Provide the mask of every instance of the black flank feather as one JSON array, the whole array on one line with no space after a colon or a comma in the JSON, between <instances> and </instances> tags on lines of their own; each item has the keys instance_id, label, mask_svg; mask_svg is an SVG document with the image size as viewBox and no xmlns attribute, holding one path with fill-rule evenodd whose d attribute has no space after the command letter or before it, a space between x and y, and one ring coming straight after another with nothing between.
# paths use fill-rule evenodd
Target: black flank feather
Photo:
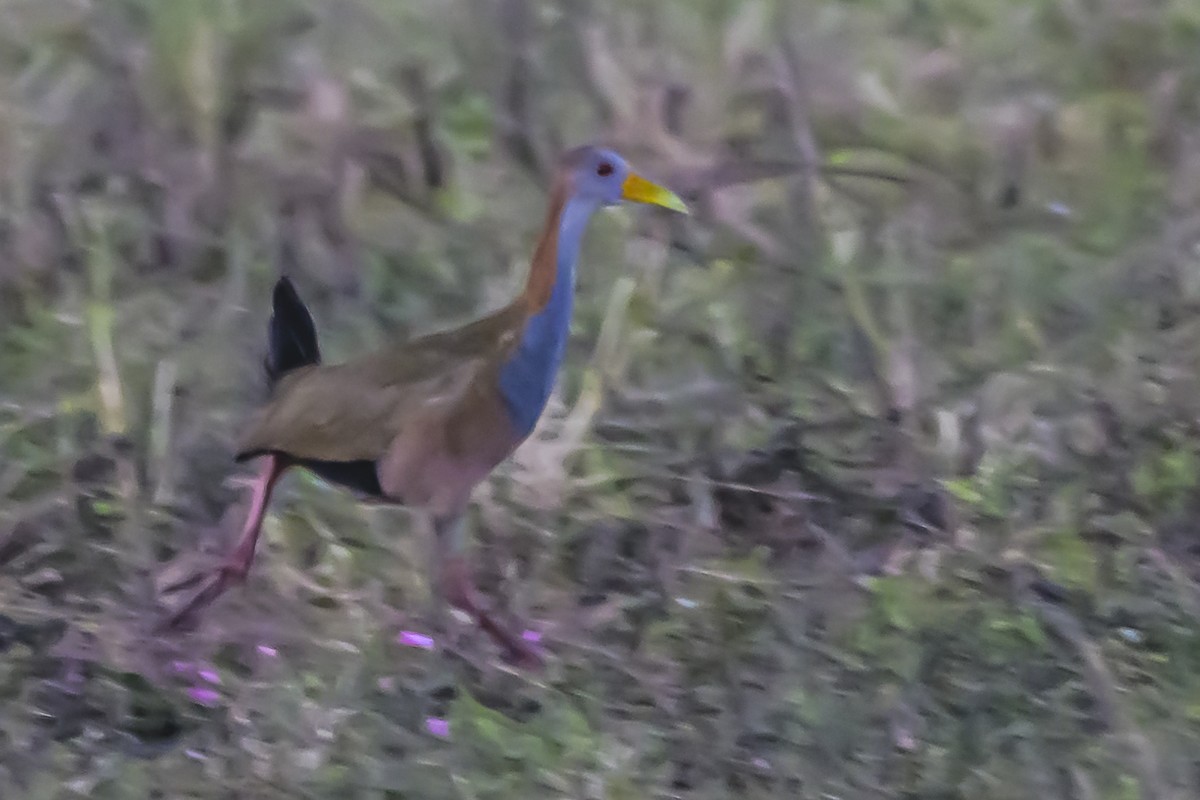
<instances>
[{"instance_id":1,"label":"black flank feather","mask_svg":"<svg viewBox=\"0 0 1200 800\"><path fill-rule=\"evenodd\" d=\"M282 275L275 287L273 297L273 312L268 325L268 352L263 364L269 382L272 386L286 373L300 367L319 364L320 356L315 326L309 311L300 298L289 278ZM382 497L382 490L378 480L375 462L368 460L338 462L315 459L292 459L292 463L310 470L330 483L342 485L369 496ZM253 457L262 453L245 453L239 460Z\"/></svg>"}]
</instances>

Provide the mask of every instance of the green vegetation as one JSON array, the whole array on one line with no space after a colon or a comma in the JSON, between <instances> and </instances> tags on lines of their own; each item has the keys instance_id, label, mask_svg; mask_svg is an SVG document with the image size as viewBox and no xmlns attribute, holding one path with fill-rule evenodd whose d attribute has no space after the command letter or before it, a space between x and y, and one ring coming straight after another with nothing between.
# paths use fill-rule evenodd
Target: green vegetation
<instances>
[{"instance_id":1,"label":"green vegetation","mask_svg":"<svg viewBox=\"0 0 1200 800\"><path fill-rule=\"evenodd\" d=\"M0 797L755 798L1182 800L1200 796L1200 10L1195 0L704 0L452 0L3 0L0 4ZM286 267L316 315L327 360L494 309L518 287L542 216L547 171L558 148L603 139L695 205L693 218L621 209L593 223L582 259L575 331L559 389L535 437L483 487L474 510L478 566L487 592L542 635L550 664L542 675L505 668L484 635L437 611L425 579L426 541L403 511L367 506L300 473L281 484L249 582L220 600L191 634L155 634L172 580L221 555L245 503L229 453L243 420L265 390L260 372L271 283ZM398 641L402 629L434 636L433 650Z\"/></svg>"}]
</instances>

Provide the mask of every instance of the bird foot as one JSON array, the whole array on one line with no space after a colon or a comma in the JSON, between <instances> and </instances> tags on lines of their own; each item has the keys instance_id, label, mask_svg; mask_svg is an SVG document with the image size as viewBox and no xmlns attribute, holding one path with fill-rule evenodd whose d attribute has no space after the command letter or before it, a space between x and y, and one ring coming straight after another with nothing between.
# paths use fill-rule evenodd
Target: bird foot
<instances>
[{"instance_id":1,"label":"bird foot","mask_svg":"<svg viewBox=\"0 0 1200 800\"><path fill-rule=\"evenodd\" d=\"M544 666L544 660L540 651L532 643L499 622L479 599L470 575L470 568L465 558L457 556L443 564L441 578L441 590L445 598L455 607L465 612L476 621L478 627L488 634L501 649L505 662L524 669L539 670Z\"/></svg>"},{"instance_id":2,"label":"bird foot","mask_svg":"<svg viewBox=\"0 0 1200 800\"><path fill-rule=\"evenodd\" d=\"M505 647L504 660L508 664L527 671L540 672L545 666L545 659L539 650L523 642L519 647Z\"/></svg>"},{"instance_id":3,"label":"bird foot","mask_svg":"<svg viewBox=\"0 0 1200 800\"><path fill-rule=\"evenodd\" d=\"M250 561L243 556L236 554L224 562L215 570L219 572L231 583L241 583L245 581L249 571L250 565Z\"/></svg>"},{"instance_id":4,"label":"bird foot","mask_svg":"<svg viewBox=\"0 0 1200 800\"><path fill-rule=\"evenodd\" d=\"M213 602L233 584L243 582L248 572L248 566L243 559L235 556L215 567L194 573L165 587L165 592L172 593L200 583L200 588L178 608L167 616L156 629L160 632L179 628L193 618L196 612Z\"/></svg>"},{"instance_id":5,"label":"bird foot","mask_svg":"<svg viewBox=\"0 0 1200 800\"><path fill-rule=\"evenodd\" d=\"M500 647L503 660L513 666L532 671L539 671L545 667L545 660L541 650L521 635L516 634L510 629L501 625L487 612L480 612L478 616L478 624Z\"/></svg>"}]
</instances>

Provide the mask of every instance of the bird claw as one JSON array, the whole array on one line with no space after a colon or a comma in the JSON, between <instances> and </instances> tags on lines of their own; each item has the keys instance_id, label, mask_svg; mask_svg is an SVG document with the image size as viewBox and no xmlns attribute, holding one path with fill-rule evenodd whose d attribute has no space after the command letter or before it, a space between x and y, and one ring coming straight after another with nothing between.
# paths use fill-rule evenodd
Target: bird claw
<instances>
[{"instance_id":1,"label":"bird claw","mask_svg":"<svg viewBox=\"0 0 1200 800\"><path fill-rule=\"evenodd\" d=\"M216 569L228 582L244 582L249 572L249 563L244 559L240 557L235 557L224 562Z\"/></svg>"},{"instance_id":2,"label":"bird claw","mask_svg":"<svg viewBox=\"0 0 1200 800\"><path fill-rule=\"evenodd\" d=\"M211 569L195 572L168 585L165 593L173 593L201 582L201 587L177 609L169 614L157 627L160 632L178 628L202 608L210 604L218 597L233 583L243 581L248 571L247 566L242 559L233 558Z\"/></svg>"},{"instance_id":3,"label":"bird claw","mask_svg":"<svg viewBox=\"0 0 1200 800\"><path fill-rule=\"evenodd\" d=\"M505 662L516 667L532 671L539 671L545 667L545 660L543 651L532 642L521 635L514 635L511 629L503 629L503 639L500 643L502 647Z\"/></svg>"},{"instance_id":4,"label":"bird claw","mask_svg":"<svg viewBox=\"0 0 1200 800\"><path fill-rule=\"evenodd\" d=\"M519 645L512 643L505 643L503 649L505 662L512 666L529 671L541 671L545 666L545 660L540 651L530 645L523 643Z\"/></svg>"},{"instance_id":5,"label":"bird claw","mask_svg":"<svg viewBox=\"0 0 1200 800\"><path fill-rule=\"evenodd\" d=\"M513 633L511 629L501 625L487 612L481 612L478 619L479 626L493 639L500 648L503 660L509 665L532 671L539 671L545 667L545 660L540 649L522 637Z\"/></svg>"},{"instance_id":6,"label":"bird claw","mask_svg":"<svg viewBox=\"0 0 1200 800\"><path fill-rule=\"evenodd\" d=\"M210 572L207 576L200 575L195 577L195 581L203 581L202 585L193 595L165 617L155 629L160 633L181 628L185 622L191 619L196 611L210 603L224 590L225 579L222 572L215 570Z\"/></svg>"},{"instance_id":7,"label":"bird claw","mask_svg":"<svg viewBox=\"0 0 1200 800\"><path fill-rule=\"evenodd\" d=\"M184 575L169 579L164 579L158 590L160 595L172 595L198 584L204 577L203 571L193 571Z\"/></svg>"}]
</instances>

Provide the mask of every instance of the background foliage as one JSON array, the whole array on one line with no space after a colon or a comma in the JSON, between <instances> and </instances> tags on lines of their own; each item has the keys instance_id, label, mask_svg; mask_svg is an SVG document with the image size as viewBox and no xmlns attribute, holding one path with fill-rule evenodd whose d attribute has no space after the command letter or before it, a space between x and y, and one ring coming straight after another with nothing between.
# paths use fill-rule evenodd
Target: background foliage
<instances>
[{"instance_id":1,"label":"background foliage","mask_svg":"<svg viewBox=\"0 0 1200 800\"><path fill-rule=\"evenodd\" d=\"M1199 302L1200 287L1200 6L1192 0L659 0L409 0L2 0L0 21L0 793L6 797L724 798L728 797L1165 800L1200 796ZM538 434L479 493L474 521L485 588L541 634L551 662L543 675L508 670L478 633L431 613L424 542L403 511L365 507L299 473L281 486L249 584L223 599L190 635L154 635L170 580L220 553L244 501L229 456L240 425L264 391L259 374L271 283L286 269L314 308L328 360L494 309L519 286L542 213L546 176L559 149L603 139L694 203L691 219L631 209L601 215L586 241L569 362ZM434 633L435 650L404 645L399 630Z\"/></svg>"}]
</instances>

